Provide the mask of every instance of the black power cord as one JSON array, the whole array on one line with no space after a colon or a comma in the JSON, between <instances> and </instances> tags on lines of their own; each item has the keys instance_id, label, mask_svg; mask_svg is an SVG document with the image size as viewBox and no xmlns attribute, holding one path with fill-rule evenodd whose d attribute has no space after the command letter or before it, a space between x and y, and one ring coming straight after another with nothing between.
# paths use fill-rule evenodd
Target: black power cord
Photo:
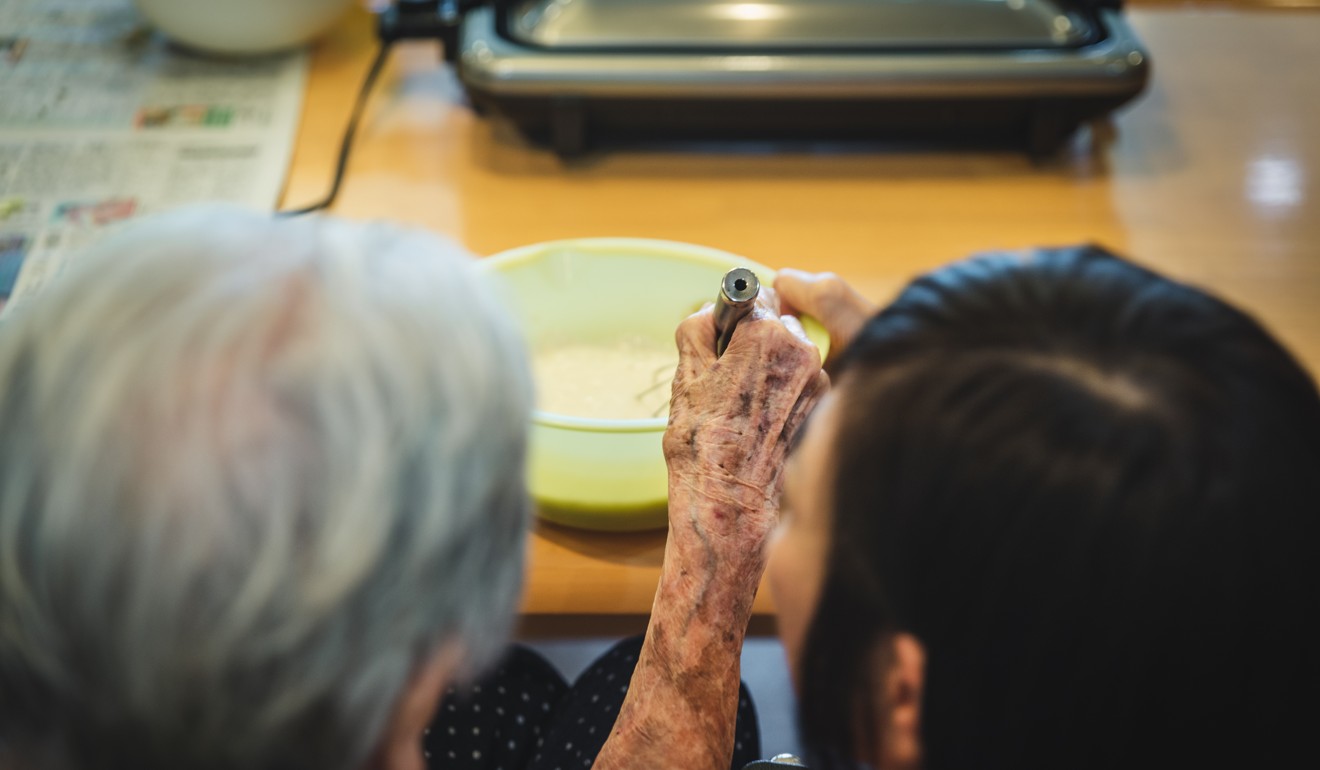
<instances>
[{"instance_id":1,"label":"black power cord","mask_svg":"<svg viewBox=\"0 0 1320 770\"><path fill-rule=\"evenodd\" d=\"M282 216L298 216L328 208L336 199L339 193L357 129L375 83L392 48L393 41L387 40L381 43L360 89L341 141L338 157L330 189L324 197L313 203L303 207L277 212Z\"/></svg>"},{"instance_id":2,"label":"black power cord","mask_svg":"<svg viewBox=\"0 0 1320 770\"><path fill-rule=\"evenodd\" d=\"M357 129L372 91L395 41L411 39L429 39L442 41L446 57L453 59L457 45L456 32L463 12L481 3L470 0L397 0L378 16L377 31L380 45L360 89L343 136L330 189L322 199L303 207L277 212L282 216L297 216L325 209L335 202L341 187Z\"/></svg>"}]
</instances>

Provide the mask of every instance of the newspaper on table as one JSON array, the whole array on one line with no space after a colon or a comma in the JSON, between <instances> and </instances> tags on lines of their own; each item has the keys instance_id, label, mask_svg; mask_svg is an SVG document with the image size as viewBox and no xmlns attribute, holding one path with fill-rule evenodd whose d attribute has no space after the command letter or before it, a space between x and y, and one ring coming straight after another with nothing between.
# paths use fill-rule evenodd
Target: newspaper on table
<instances>
[{"instance_id":1,"label":"newspaper on table","mask_svg":"<svg viewBox=\"0 0 1320 770\"><path fill-rule=\"evenodd\" d=\"M0 0L0 313L36 291L86 245L125 220L202 200L221 200L269 210L276 206L290 160L307 70L305 51L258 58L220 59L180 50L149 29L130 0Z\"/></svg>"}]
</instances>

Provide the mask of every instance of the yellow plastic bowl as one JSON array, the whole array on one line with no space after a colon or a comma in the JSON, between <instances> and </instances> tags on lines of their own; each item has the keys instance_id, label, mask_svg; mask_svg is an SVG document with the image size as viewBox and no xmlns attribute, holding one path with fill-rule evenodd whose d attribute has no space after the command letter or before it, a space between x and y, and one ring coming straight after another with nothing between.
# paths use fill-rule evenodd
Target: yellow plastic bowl
<instances>
[{"instance_id":1,"label":"yellow plastic bowl","mask_svg":"<svg viewBox=\"0 0 1320 770\"><path fill-rule=\"evenodd\" d=\"M773 283L773 270L724 251L676 242L641 239L602 238L558 241L522 247L482 260L521 325L532 351L548 341L611 345L625 338L640 338L671 347L678 324L704 302L713 301L723 274L735 267L750 267L767 287ZM630 531L660 528L666 525L667 475L661 444L668 417L628 420L595 419L535 410L530 433L529 486L543 518L560 524L593 530ZM826 353L829 336L812 319L803 319L809 337Z\"/></svg>"}]
</instances>

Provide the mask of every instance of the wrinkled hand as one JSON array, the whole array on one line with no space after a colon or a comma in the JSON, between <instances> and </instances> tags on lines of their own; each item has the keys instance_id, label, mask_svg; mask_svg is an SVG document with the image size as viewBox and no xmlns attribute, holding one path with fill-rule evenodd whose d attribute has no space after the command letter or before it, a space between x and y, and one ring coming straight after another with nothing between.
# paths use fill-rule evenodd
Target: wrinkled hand
<instances>
[{"instance_id":1,"label":"wrinkled hand","mask_svg":"<svg viewBox=\"0 0 1320 770\"><path fill-rule=\"evenodd\" d=\"M624 701L610 735L593 766L598 770L624 770L641 767L677 767L706 770L729 767L735 746L734 731L739 694L739 659L752 605L765 566L764 543L776 525L783 467L791 439L829 384L818 353L794 317L780 317L775 291L763 287L757 308L736 327L724 356L717 358L713 308L707 307L682 323L676 335L680 359L674 382L664 449L669 469L669 536L647 631Z\"/></svg>"},{"instance_id":2,"label":"wrinkled hand","mask_svg":"<svg viewBox=\"0 0 1320 770\"><path fill-rule=\"evenodd\" d=\"M779 315L777 296L765 288L754 312L739 323L723 357L715 356L716 331L712 309L708 307L685 320L676 332L680 360L673 386L669 425L663 442L670 478L670 538L677 551L697 559L693 566L707 575L733 568L754 586L760 577L763 544L776 525L784 462L794 434L829 386L829 377L822 371L819 351L807 338L797 318Z\"/></svg>"},{"instance_id":3,"label":"wrinkled hand","mask_svg":"<svg viewBox=\"0 0 1320 770\"><path fill-rule=\"evenodd\" d=\"M877 307L834 273L811 273L790 269L782 269L777 274L774 287L782 300L784 313L805 314L817 319L830 335L830 354L825 367L832 371L832 365L856 336L866 321L877 312Z\"/></svg>"}]
</instances>

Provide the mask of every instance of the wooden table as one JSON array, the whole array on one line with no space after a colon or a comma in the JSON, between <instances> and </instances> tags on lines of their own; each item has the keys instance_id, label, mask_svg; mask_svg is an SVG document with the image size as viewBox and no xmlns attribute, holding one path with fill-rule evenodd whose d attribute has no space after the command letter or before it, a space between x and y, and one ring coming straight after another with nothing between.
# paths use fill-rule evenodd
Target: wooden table
<instances>
[{"instance_id":1,"label":"wooden table","mask_svg":"<svg viewBox=\"0 0 1320 770\"><path fill-rule=\"evenodd\" d=\"M1292 11L1246 12L1218 7L1213 10L1164 9L1132 12L1133 23L1152 53L1154 77L1146 95L1049 166L1037 166L1018 154L890 153L705 154L689 150L611 153L567 166L472 114L434 44L409 44L394 53L361 129L337 214L410 223L450 234L481 255L544 240L589 236L629 236L674 239L722 248L768 264L838 272L879 302L889 297L913 275L980 250L1095 240L1167 273L1210 288L1260 316L1315 373L1320 368L1320 14ZM651 603L663 546L663 534L602 535L539 525L532 539L524 618L527 633L614 633L642 626ZM305 112L285 197L285 206L311 201L324 191L350 105L372 51L370 20L363 13L346 19L315 51ZM764 590L756 605L763 630L773 609Z\"/></svg>"}]
</instances>

